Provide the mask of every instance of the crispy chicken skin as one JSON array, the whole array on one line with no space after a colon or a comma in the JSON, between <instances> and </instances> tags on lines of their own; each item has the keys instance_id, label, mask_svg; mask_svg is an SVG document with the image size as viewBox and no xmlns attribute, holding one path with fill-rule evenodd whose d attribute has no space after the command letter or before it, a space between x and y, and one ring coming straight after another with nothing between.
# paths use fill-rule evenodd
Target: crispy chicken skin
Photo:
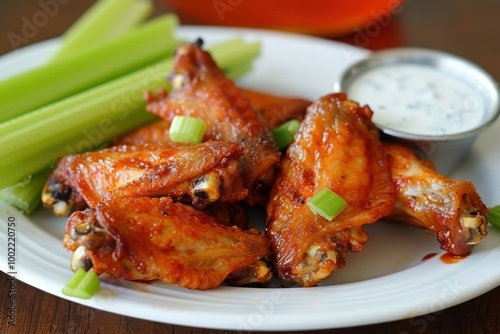
<instances>
[{"instance_id":1,"label":"crispy chicken skin","mask_svg":"<svg viewBox=\"0 0 500 334\"><path fill-rule=\"evenodd\" d=\"M279 96L245 88L242 91L243 95L250 100L251 104L258 113L264 124L270 129L274 128L289 120L294 119L302 120L308 106L312 104L312 101L296 97Z\"/></svg>"},{"instance_id":2,"label":"crispy chicken skin","mask_svg":"<svg viewBox=\"0 0 500 334\"><path fill-rule=\"evenodd\" d=\"M277 274L282 279L295 282L303 286L313 286L330 275L335 269L344 267L344 258L347 251L360 252L369 238L362 226L373 222L389 214L393 209L395 201L395 190L391 180L385 155L378 137L378 131L371 121L372 111L367 107L360 107L354 102L347 100L346 94L331 94L321 98L309 108L300 128L282 161L281 170L273 187L267 209L267 227L266 234L270 240ZM327 187L342 197L349 204L340 214L331 221L313 213L305 202L321 189Z\"/></svg>"},{"instance_id":3,"label":"crispy chicken skin","mask_svg":"<svg viewBox=\"0 0 500 334\"><path fill-rule=\"evenodd\" d=\"M451 179L438 173L427 162L420 159L407 147L397 143L383 142L384 149L387 154L393 182L396 188L397 198L395 209L388 218L404 221L420 227L426 228L435 233L442 249L448 251L454 255L460 256L469 254L474 246L487 236L487 208L476 191L474 185L470 182Z\"/></svg>"},{"instance_id":4,"label":"crispy chicken skin","mask_svg":"<svg viewBox=\"0 0 500 334\"><path fill-rule=\"evenodd\" d=\"M227 226L235 226L242 229L247 229L249 224L249 220L246 214L244 207L238 203L222 202L218 201L202 209L207 213L215 218L219 224Z\"/></svg>"},{"instance_id":5,"label":"crispy chicken skin","mask_svg":"<svg viewBox=\"0 0 500 334\"><path fill-rule=\"evenodd\" d=\"M261 120L249 101L235 85L233 81L227 78L217 66L210 54L203 50L196 43L183 45L177 49L174 59L174 67L169 79L172 90L167 96L149 100L147 110L170 122L175 115L185 115L202 118L208 126L203 140L219 140L240 144L245 154L239 159L242 169L241 173L244 185L250 192L246 200L247 204L254 205L264 202L267 197L273 178L275 169L280 160L280 154L274 143L270 133Z\"/></svg>"},{"instance_id":6,"label":"crispy chicken skin","mask_svg":"<svg viewBox=\"0 0 500 334\"><path fill-rule=\"evenodd\" d=\"M81 198L87 206L92 208L109 196L120 197L169 196L177 200L187 201L198 208L202 208L213 202L238 202L247 196L248 190L243 186L239 171L240 167L238 162L243 150L235 143L211 141L197 145L187 145L175 148L155 145L134 146L128 145L117 146L95 152L65 156L60 161L48 181L42 195L42 200L46 206L52 208L56 215L66 215L70 213L72 204ZM81 200L77 208L82 209Z\"/></svg>"},{"instance_id":7,"label":"crispy chicken skin","mask_svg":"<svg viewBox=\"0 0 500 334\"><path fill-rule=\"evenodd\" d=\"M74 258L72 263L85 263L99 275L104 273L128 280L159 280L186 288L206 290L219 286L229 274L240 271L247 267L252 267L262 258L269 254L269 241L256 230L241 230L236 227L228 227L218 224L214 218L201 211L180 203L175 203L169 198L130 197L132 198L113 198L97 205L95 209L74 212L67 221L64 239L65 248L81 258L77 262Z\"/></svg>"},{"instance_id":8,"label":"crispy chicken skin","mask_svg":"<svg viewBox=\"0 0 500 334\"><path fill-rule=\"evenodd\" d=\"M160 144L165 147L171 147L182 146L182 144L176 143L171 141L169 137L169 131L171 123L165 120L159 120L144 126L136 130L126 134L118 138L112 143L116 146L121 145L141 145L153 143L154 144Z\"/></svg>"}]
</instances>

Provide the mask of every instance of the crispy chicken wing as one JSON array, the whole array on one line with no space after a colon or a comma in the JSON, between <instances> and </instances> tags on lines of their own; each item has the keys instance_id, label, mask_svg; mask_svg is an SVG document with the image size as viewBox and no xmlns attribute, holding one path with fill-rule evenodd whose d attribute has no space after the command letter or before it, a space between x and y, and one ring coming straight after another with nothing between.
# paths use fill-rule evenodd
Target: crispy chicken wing
<instances>
[{"instance_id":1,"label":"crispy chicken wing","mask_svg":"<svg viewBox=\"0 0 500 334\"><path fill-rule=\"evenodd\" d=\"M280 154L274 143L270 134L249 101L235 85L232 81L225 76L208 53L203 50L196 44L187 44L178 48L175 55L173 71L169 77L172 90L166 98L160 97L155 99L151 99L146 109L170 122L175 115L185 115L202 118L208 126L203 140L218 140L238 143L243 148L244 154L239 160L242 168L241 173L244 185L250 192L245 202L252 205L260 203L266 198L274 175L274 171L280 159Z\"/></svg>"},{"instance_id":2,"label":"crispy chicken wing","mask_svg":"<svg viewBox=\"0 0 500 334\"><path fill-rule=\"evenodd\" d=\"M486 217L488 210L471 182L453 180L436 172L427 162L420 159L407 147L397 143L384 142L383 146L388 157L392 178L396 188L397 196L396 206L389 218L405 221L417 226L429 229L437 235L437 239L441 244L441 248L457 256L466 255L470 253L474 245L478 243L487 236L487 221Z\"/></svg>"},{"instance_id":3,"label":"crispy chicken wing","mask_svg":"<svg viewBox=\"0 0 500 334\"><path fill-rule=\"evenodd\" d=\"M154 145L135 146L127 145L118 146L94 152L66 156L62 158L46 184L42 197L43 203L58 215L68 215L74 206L81 208L87 206L92 208L109 196L121 197L168 196L178 200L187 201L200 209L213 202L235 202L244 199L249 192L243 186L239 171L240 167L238 162L243 150L235 143L211 141L197 145L185 145L181 147L171 148Z\"/></svg>"},{"instance_id":4,"label":"crispy chicken wing","mask_svg":"<svg viewBox=\"0 0 500 334\"><path fill-rule=\"evenodd\" d=\"M302 120L307 108L312 102L301 98L279 96L248 89L242 89L243 96L250 100L253 107L259 115L263 123L268 129L272 129L291 119L295 119ZM113 145L142 145L148 143L155 143L174 146L178 145L170 140L168 135L170 126L170 122L165 119L162 119L142 127L115 140ZM148 103L156 101L158 99L163 99L168 95L165 90L159 89L155 96L151 91L146 94L146 100Z\"/></svg>"},{"instance_id":5,"label":"crispy chicken wing","mask_svg":"<svg viewBox=\"0 0 500 334\"><path fill-rule=\"evenodd\" d=\"M275 260L275 265L278 276L286 280L295 282L303 286L313 286L330 275L334 270L344 266L344 258L347 251L360 252L369 237L361 226L371 223L389 214L393 209L395 201L395 191L390 177L388 165L378 137L378 131L371 121L372 111L367 107L360 107L355 103L346 99L345 94L331 94L321 98L309 108L300 128L282 161L282 169L273 188L267 210L268 217L266 234L270 240ZM329 188L343 198L349 204L340 214L331 221L313 213L306 204L307 200L322 188Z\"/></svg>"},{"instance_id":6,"label":"crispy chicken wing","mask_svg":"<svg viewBox=\"0 0 500 334\"><path fill-rule=\"evenodd\" d=\"M78 266L91 267L98 274L104 273L129 280L159 280L191 289L209 289L217 287L232 273L241 276L241 271L248 267L252 268L264 257L269 254L268 240L256 230L241 230L236 227L228 227L218 224L215 219L204 212L180 203L175 203L169 198L151 198L143 197L117 198L113 197L108 201L102 202L93 209L74 212L68 220L65 231L64 244L65 248L73 252L72 267L76 270Z\"/></svg>"}]
</instances>

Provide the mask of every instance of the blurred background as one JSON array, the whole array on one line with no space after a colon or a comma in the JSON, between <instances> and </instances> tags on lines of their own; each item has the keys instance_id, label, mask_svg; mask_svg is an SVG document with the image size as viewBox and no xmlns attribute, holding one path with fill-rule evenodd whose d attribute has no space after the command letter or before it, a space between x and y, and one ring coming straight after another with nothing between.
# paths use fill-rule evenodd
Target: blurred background
<instances>
[{"instance_id":1,"label":"blurred background","mask_svg":"<svg viewBox=\"0 0 500 334\"><path fill-rule=\"evenodd\" d=\"M155 15L169 11L174 11L180 15L184 24L207 24L248 26L283 29L318 35L374 50L398 46L409 46L433 48L456 54L479 64L496 78L500 78L500 71L496 65L500 51L500 21L498 17L500 10L500 1L496 0L405 0L352 0L348 1L296 0L189 0L155 0ZM0 54L4 54L22 46L61 35L96 0L25 0L7 1L0 1Z\"/></svg>"}]
</instances>

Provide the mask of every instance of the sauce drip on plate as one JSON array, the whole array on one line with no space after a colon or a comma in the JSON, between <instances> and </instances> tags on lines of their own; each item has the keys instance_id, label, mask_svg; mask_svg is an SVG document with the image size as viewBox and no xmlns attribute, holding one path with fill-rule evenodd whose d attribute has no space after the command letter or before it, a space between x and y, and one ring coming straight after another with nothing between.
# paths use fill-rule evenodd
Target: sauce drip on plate
<instances>
[{"instance_id":1,"label":"sauce drip on plate","mask_svg":"<svg viewBox=\"0 0 500 334\"><path fill-rule=\"evenodd\" d=\"M436 253L430 253L426 255L420 260L425 261L429 259L432 258L438 254Z\"/></svg>"},{"instance_id":2,"label":"sauce drip on plate","mask_svg":"<svg viewBox=\"0 0 500 334\"><path fill-rule=\"evenodd\" d=\"M460 256L456 256L448 252L445 253L440 256L440 260L444 263L449 264L453 264L458 262L468 257L468 255Z\"/></svg>"}]
</instances>

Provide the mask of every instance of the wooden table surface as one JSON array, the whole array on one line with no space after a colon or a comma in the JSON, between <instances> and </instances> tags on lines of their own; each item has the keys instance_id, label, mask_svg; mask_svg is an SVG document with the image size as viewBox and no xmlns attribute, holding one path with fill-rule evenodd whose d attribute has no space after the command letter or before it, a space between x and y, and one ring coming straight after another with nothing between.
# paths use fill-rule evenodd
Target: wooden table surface
<instances>
[{"instance_id":1,"label":"wooden table surface","mask_svg":"<svg viewBox=\"0 0 500 334\"><path fill-rule=\"evenodd\" d=\"M497 81L500 76L500 0L407 0L399 13L393 17L386 27L369 31L363 36L361 31L336 39L373 50L396 46L410 46L434 48L459 55L476 63L491 73ZM16 302L16 327L8 325L7 309L9 301L7 297L10 286L7 275L0 273L0 333L155 333L216 334L233 332L184 327L146 321L95 310L51 295L19 281L15 282ZM354 328L317 330L300 333L453 333L500 333L500 286L472 300L439 312L410 319ZM13 41L11 31L21 36L22 26L42 9L41 4L55 1L38 1L18 0L0 2L0 54L7 53L18 47L60 35L93 1L77 1L57 0L57 12L42 25L21 40ZM168 11L167 7L158 1L155 10L156 14Z\"/></svg>"}]
</instances>

